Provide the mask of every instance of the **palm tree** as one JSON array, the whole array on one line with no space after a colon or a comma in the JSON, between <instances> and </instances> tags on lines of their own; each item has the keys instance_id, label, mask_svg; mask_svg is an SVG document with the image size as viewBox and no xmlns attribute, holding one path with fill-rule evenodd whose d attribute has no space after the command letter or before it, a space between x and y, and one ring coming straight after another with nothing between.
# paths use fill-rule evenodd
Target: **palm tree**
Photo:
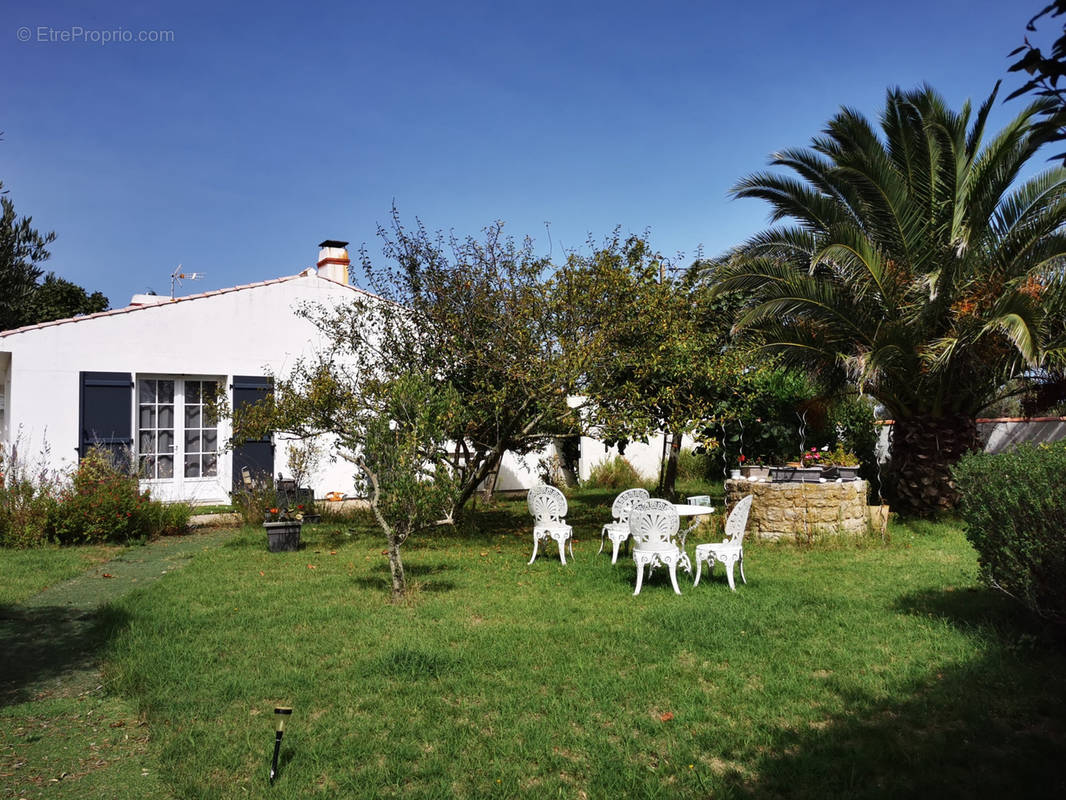
<instances>
[{"instance_id":1,"label":"palm tree","mask_svg":"<svg viewBox=\"0 0 1066 800\"><path fill-rule=\"evenodd\" d=\"M1034 128L1049 101L1035 101L982 148L987 118L998 91L998 84L971 122L970 103L955 114L929 86L913 91L890 90L880 122L881 136L860 113L844 107L809 147L776 153L770 162L797 175L762 172L743 179L732 190L734 196L762 198L772 205L771 227L703 271L719 293L741 292L750 300L734 329L761 337L764 346L809 369L831 385L847 383L881 402L893 418L889 482L894 506L902 512L925 515L952 505L956 497L949 466L977 443L975 417L985 406L1036 381L1042 368L1060 368L1065 357L1063 267L1066 262L1066 169L1055 167L1022 182L1017 177L1042 143Z\"/></svg>"}]
</instances>

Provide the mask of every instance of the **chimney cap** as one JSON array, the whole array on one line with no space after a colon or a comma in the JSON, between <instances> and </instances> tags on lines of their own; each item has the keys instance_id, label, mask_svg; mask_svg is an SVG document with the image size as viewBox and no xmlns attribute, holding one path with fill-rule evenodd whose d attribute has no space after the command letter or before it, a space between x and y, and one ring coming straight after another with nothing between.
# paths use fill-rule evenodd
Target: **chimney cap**
<instances>
[{"instance_id":1,"label":"chimney cap","mask_svg":"<svg viewBox=\"0 0 1066 800\"><path fill-rule=\"evenodd\" d=\"M344 248L350 243L346 241L332 240L325 240L319 244L319 247L326 248Z\"/></svg>"}]
</instances>

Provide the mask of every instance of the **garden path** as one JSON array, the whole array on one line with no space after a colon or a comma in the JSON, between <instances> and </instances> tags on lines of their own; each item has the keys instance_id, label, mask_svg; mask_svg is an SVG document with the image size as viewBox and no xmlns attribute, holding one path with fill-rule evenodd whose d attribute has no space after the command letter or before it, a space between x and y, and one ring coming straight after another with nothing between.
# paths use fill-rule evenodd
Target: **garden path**
<instances>
[{"instance_id":1,"label":"garden path","mask_svg":"<svg viewBox=\"0 0 1066 800\"><path fill-rule=\"evenodd\" d=\"M164 781L146 722L128 700L103 692L100 657L109 636L125 619L107 604L130 591L142 587L187 564L200 553L220 545L233 536L233 530L215 529L187 536L162 538L128 550L70 580L54 585L18 605L3 607L0 623L0 797L47 798L109 797L113 800L138 800L144 797L175 799L175 794Z\"/></svg>"}]
</instances>

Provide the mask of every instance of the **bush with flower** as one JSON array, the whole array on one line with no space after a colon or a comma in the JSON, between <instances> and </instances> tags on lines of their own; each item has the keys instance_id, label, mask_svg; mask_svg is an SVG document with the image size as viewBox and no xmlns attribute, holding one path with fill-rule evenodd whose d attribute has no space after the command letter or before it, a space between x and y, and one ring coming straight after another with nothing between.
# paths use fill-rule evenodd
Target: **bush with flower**
<instances>
[{"instance_id":1,"label":"bush with flower","mask_svg":"<svg viewBox=\"0 0 1066 800\"><path fill-rule=\"evenodd\" d=\"M801 464L805 467L817 467L822 466L826 462L824 458L825 452L829 448L826 446L820 450L816 447L812 447L801 455Z\"/></svg>"}]
</instances>

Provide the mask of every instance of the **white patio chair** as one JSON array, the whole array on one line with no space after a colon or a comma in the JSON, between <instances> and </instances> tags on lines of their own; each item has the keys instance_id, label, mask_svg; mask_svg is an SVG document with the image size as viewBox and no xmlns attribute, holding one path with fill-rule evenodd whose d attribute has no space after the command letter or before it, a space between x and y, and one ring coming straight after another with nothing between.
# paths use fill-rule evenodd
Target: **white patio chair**
<instances>
[{"instance_id":1,"label":"white patio chair","mask_svg":"<svg viewBox=\"0 0 1066 800\"><path fill-rule=\"evenodd\" d=\"M565 546L569 544L572 558L572 528L565 521L568 505L565 497L561 491L554 487L545 485L538 485L529 490L527 500L530 512L534 518L533 536L534 540L533 555L528 563L533 564L536 558L540 541L549 538L554 539L558 544L561 563L566 565Z\"/></svg>"},{"instance_id":2,"label":"white patio chair","mask_svg":"<svg viewBox=\"0 0 1066 800\"><path fill-rule=\"evenodd\" d=\"M640 594L646 565L650 575L655 566L662 564L668 567L672 585L676 594L680 594L676 576L676 569L679 564L691 573L691 567L687 556L678 544L677 537L680 521L677 511L672 503L657 498L639 502L631 511L629 521L630 531L633 541L633 557L638 570L634 595Z\"/></svg>"},{"instance_id":3,"label":"white patio chair","mask_svg":"<svg viewBox=\"0 0 1066 800\"><path fill-rule=\"evenodd\" d=\"M698 544L695 551L696 561L696 572L694 586L699 584L703 561L708 562L709 574L713 576L714 561L719 561L725 565L727 572L727 579L731 590L735 591L734 574L734 565L739 562L742 581L746 584L743 565L743 540L753 497L753 495L747 495L736 504L728 516L725 527L725 539L719 543Z\"/></svg>"},{"instance_id":4,"label":"white patio chair","mask_svg":"<svg viewBox=\"0 0 1066 800\"><path fill-rule=\"evenodd\" d=\"M623 490L614 500L611 511L614 521L604 524L601 533L601 546L598 552L602 554L607 538L612 542L612 564L616 563L620 546L628 540L630 536L629 521L631 510L639 502L649 499L649 492L641 488Z\"/></svg>"}]
</instances>

